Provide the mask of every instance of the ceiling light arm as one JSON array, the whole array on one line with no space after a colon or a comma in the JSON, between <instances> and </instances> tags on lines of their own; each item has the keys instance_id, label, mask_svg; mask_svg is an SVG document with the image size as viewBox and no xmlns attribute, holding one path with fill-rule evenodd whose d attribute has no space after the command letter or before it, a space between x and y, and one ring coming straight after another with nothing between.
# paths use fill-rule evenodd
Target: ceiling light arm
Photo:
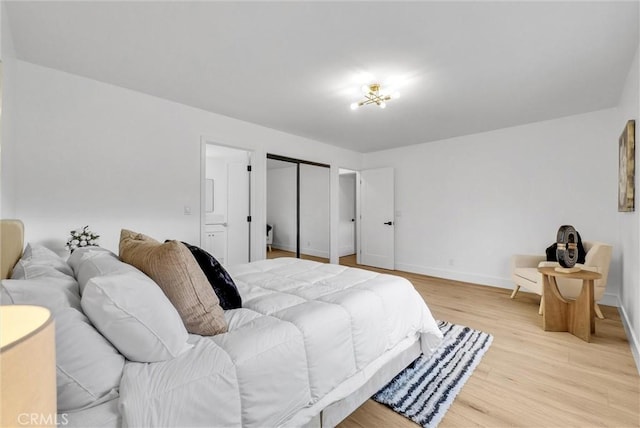
<instances>
[{"instance_id":1,"label":"ceiling light arm","mask_svg":"<svg viewBox=\"0 0 640 428\"><path fill-rule=\"evenodd\" d=\"M364 95L365 99L351 105L352 110L362 106L371 104L375 104L382 108L387 107L385 102L392 99L391 95L382 95L379 93L380 89L380 84L371 84L362 88L367 91Z\"/></svg>"}]
</instances>

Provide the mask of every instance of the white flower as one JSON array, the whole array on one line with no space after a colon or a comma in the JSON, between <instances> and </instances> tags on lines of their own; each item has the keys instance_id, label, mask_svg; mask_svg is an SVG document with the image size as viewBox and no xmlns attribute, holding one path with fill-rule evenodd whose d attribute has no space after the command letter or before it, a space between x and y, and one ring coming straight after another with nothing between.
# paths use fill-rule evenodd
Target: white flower
<instances>
[{"instance_id":1,"label":"white flower","mask_svg":"<svg viewBox=\"0 0 640 428\"><path fill-rule=\"evenodd\" d=\"M98 241L99 236L90 230L88 225L71 231L70 230L69 235L70 235L66 242L66 247L72 251L77 249L81 247L92 246L99 246Z\"/></svg>"}]
</instances>

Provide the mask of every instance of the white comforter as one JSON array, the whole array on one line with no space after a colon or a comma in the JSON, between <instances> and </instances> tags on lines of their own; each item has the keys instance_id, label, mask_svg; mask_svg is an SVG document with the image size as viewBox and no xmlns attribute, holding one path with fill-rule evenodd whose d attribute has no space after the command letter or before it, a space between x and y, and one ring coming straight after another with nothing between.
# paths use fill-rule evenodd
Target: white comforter
<instances>
[{"instance_id":1,"label":"white comforter","mask_svg":"<svg viewBox=\"0 0 640 428\"><path fill-rule=\"evenodd\" d=\"M429 355L439 343L442 336L427 306L411 284L403 278L340 266L288 258L280 258L241 265L229 269L243 299L243 308L226 312L230 332L212 337L192 336L193 348L173 360L151 364L127 363L120 388L120 409L124 426L221 426L265 427L305 423L327 405L347 395L360 384L354 380L366 376L400 343L418 337L424 354Z\"/></svg>"}]
</instances>

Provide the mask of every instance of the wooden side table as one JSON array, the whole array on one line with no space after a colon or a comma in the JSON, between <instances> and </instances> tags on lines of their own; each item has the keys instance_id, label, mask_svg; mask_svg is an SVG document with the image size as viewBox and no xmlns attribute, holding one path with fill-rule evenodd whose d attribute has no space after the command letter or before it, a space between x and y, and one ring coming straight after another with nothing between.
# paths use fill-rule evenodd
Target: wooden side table
<instances>
[{"instance_id":1,"label":"wooden side table","mask_svg":"<svg viewBox=\"0 0 640 428\"><path fill-rule=\"evenodd\" d=\"M542 267L537 269L543 276L543 297L544 301L543 326L544 331L567 331L590 343L591 336L595 331L594 288L594 280L602 278L600 273L584 270L571 273L557 272L554 267ZM558 288L556 278L562 278L582 280L582 289L576 300L567 300L561 294Z\"/></svg>"}]
</instances>

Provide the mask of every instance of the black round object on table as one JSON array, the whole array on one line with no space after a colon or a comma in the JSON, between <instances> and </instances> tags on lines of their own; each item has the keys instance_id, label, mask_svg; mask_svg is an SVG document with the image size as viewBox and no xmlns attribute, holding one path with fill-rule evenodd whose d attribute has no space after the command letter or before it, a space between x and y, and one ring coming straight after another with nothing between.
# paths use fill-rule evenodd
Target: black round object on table
<instances>
[{"instance_id":1,"label":"black round object on table","mask_svg":"<svg viewBox=\"0 0 640 428\"><path fill-rule=\"evenodd\" d=\"M564 225L559 228L557 235L557 248L556 253L557 259L560 265L565 268L571 268L575 266L578 258L578 240L577 233L574 227L569 225Z\"/></svg>"}]
</instances>

